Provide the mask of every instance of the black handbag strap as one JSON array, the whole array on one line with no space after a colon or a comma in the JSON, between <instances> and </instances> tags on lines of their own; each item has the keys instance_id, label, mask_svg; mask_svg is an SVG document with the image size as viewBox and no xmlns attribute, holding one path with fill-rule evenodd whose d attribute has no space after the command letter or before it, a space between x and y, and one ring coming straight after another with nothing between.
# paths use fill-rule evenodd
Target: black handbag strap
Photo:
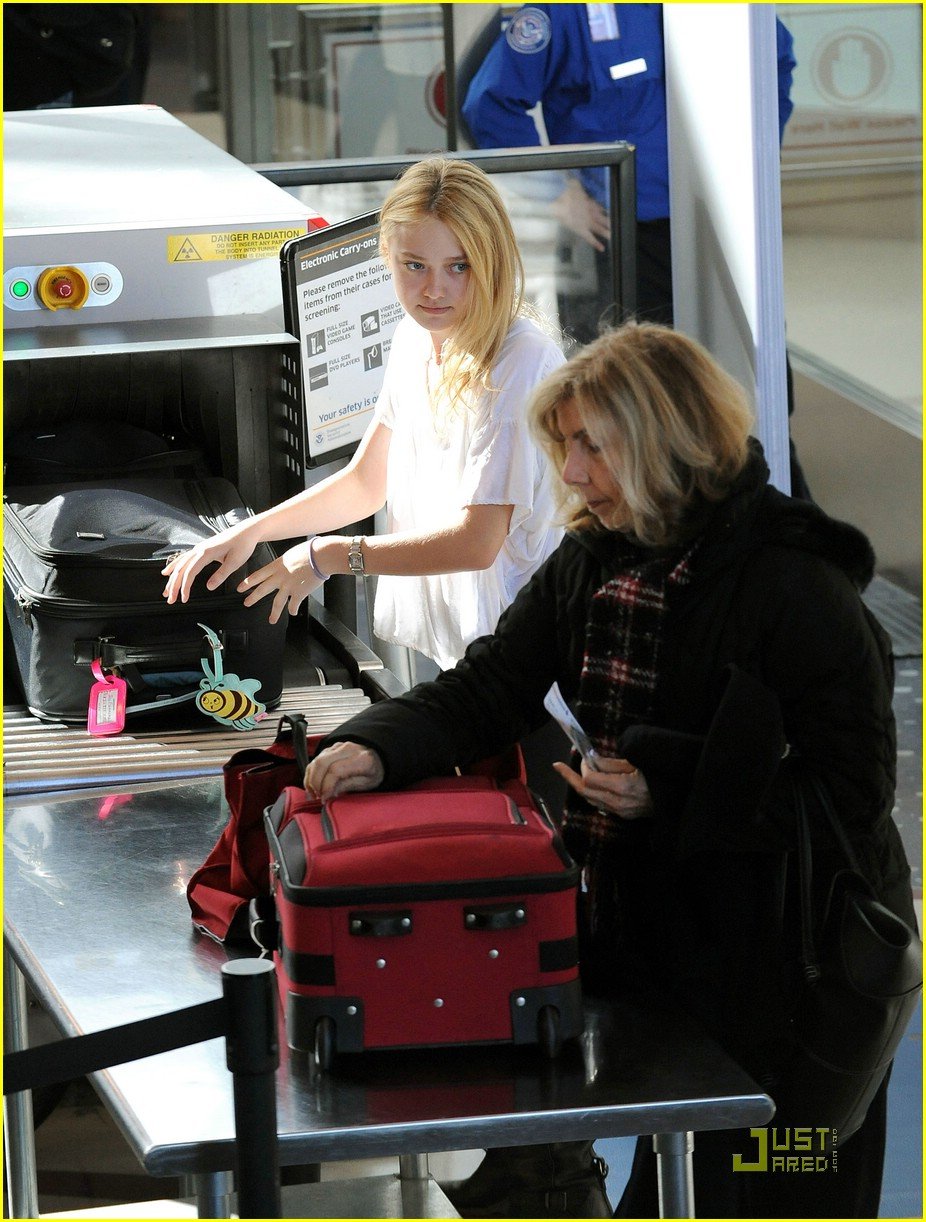
<instances>
[{"instance_id":1,"label":"black handbag strap","mask_svg":"<svg viewBox=\"0 0 926 1222\"><path fill-rule=\"evenodd\" d=\"M812 890L813 869L809 821L804 794L796 779L794 785L797 843L798 887L799 893L800 917L801 965L806 979L811 982L819 978L820 971L817 959L813 925Z\"/></svg>"},{"instance_id":2,"label":"black handbag strap","mask_svg":"<svg viewBox=\"0 0 926 1222\"><path fill-rule=\"evenodd\" d=\"M798 876L801 922L801 960L805 977L810 981L816 980L820 974L816 950L812 898L813 864L811 841L810 821L805 794L796 778L794 784L796 819ZM844 828L836 815L828 789L820 778L813 774L805 774L803 779L811 788L833 836L843 853L851 870L863 878L854 849Z\"/></svg>"},{"instance_id":3,"label":"black handbag strap","mask_svg":"<svg viewBox=\"0 0 926 1222\"><path fill-rule=\"evenodd\" d=\"M851 869L857 873L862 874L855 851L847 834L842 824L837 817L829 791L824 783L818 776L811 774L808 778L834 838L839 845Z\"/></svg>"},{"instance_id":4,"label":"black handbag strap","mask_svg":"<svg viewBox=\"0 0 926 1222\"><path fill-rule=\"evenodd\" d=\"M282 716L278 724L277 738L283 732L284 722L289 724L296 763L303 776L310 762L308 752L307 738L308 734L307 721L304 715L297 713L287 713Z\"/></svg>"}]
</instances>

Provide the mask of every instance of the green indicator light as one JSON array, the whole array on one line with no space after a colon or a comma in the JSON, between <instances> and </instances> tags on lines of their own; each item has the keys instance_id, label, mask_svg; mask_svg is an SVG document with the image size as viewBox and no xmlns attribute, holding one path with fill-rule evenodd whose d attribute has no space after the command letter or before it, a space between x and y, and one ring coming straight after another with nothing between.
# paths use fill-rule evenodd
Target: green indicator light
<instances>
[{"instance_id":1,"label":"green indicator light","mask_svg":"<svg viewBox=\"0 0 926 1222\"><path fill-rule=\"evenodd\" d=\"M22 299L28 296L31 291L31 286L26 280L17 280L12 283L11 288L12 295L18 299Z\"/></svg>"}]
</instances>

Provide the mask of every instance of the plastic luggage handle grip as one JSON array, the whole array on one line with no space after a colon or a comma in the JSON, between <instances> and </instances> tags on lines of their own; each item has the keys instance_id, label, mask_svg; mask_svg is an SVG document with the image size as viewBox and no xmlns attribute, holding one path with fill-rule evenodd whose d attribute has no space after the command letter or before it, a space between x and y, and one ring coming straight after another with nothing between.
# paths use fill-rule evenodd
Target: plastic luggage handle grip
<instances>
[{"instance_id":1,"label":"plastic luggage handle grip","mask_svg":"<svg viewBox=\"0 0 926 1222\"><path fill-rule=\"evenodd\" d=\"M248 909L248 919L250 938L264 952L275 952L281 949L279 921L273 896L262 895L251 898Z\"/></svg>"}]
</instances>

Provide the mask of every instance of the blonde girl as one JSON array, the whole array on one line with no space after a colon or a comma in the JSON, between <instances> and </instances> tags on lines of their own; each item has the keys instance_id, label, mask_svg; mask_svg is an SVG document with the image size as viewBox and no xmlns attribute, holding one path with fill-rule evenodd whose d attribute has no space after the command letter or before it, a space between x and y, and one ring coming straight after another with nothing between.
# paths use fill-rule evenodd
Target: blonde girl
<instances>
[{"instance_id":1,"label":"blonde girl","mask_svg":"<svg viewBox=\"0 0 926 1222\"><path fill-rule=\"evenodd\" d=\"M529 431L524 408L535 385L564 362L559 346L526 315L523 304L523 269L510 219L494 184L482 171L462 160L433 156L409 168L389 193L381 211L381 246L405 315L395 332L374 417L349 465L328 479L174 559L165 569L167 601L187 601L196 575L212 564L205 586L214 590L242 566L258 543L312 535L238 584L247 606L269 597L272 623L287 609L292 612L332 574L362 571L379 576L375 606L375 633L383 640L420 651L443 667L452 666L472 640L493 630L501 612L561 539L561 529L554 525L553 481ZM370 516L386 505L387 531L360 539L328 533Z\"/></svg>"}]
</instances>

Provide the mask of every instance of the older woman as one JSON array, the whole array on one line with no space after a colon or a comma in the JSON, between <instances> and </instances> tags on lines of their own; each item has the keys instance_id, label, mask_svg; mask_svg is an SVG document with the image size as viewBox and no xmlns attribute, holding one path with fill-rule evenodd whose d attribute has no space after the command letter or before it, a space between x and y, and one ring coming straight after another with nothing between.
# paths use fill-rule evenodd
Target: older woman
<instances>
[{"instance_id":1,"label":"older woman","mask_svg":"<svg viewBox=\"0 0 926 1222\"><path fill-rule=\"evenodd\" d=\"M858 596L873 574L873 551L860 531L772 488L743 392L698 344L662 326L631 324L601 338L544 381L532 401L532 423L560 471L570 528L563 542L502 617L494 634L476 641L452 671L344 724L310 766L305 783L322 795L383 785L393 787L494 753L543 720L543 696L555 680L596 746L599 767L557 765L570 787L563 834L586 874L590 926L585 976L600 988L622 980L668 987L772 1095L793 1051L791 1033L794 896L782 887L782 863L794 845L795 793L821 780L831 795L873 887L888 906L913 922L908 866L892 819L894 743L890 644ZM860 1129L840 1148L839 1175L734 1174L732 1154L753 1148L745 1132L700 1134L693 1154L698 1212L715 1217L873 1216L877 1213L885 1131L885 1082ZM618 1215L645 1217L658 1213L651 1153L642 1140ZM815 849L816 882L822 894L839 862L823 841ZM775 1125L814 1123L783 1111Z\"/></svg>"}]
</instances>

